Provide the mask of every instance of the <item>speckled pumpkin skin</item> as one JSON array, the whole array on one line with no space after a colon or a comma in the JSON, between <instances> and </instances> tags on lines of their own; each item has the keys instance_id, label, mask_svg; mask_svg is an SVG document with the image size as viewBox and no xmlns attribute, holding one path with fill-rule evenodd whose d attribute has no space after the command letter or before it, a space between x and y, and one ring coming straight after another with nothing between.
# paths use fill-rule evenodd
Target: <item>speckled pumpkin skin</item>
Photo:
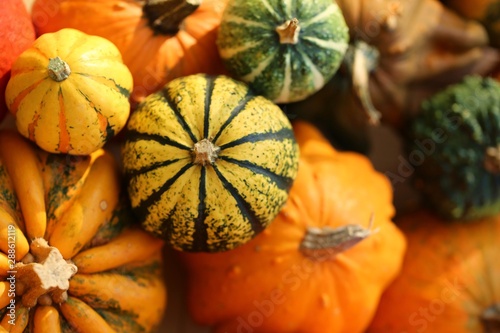
<instances>
[{"instance_id":1,"label":"speckled pumpkin skin","mask_svg":"<svg viewBox=\"0 0 500 333\"><path fill-rule=\"evenodd\" d=\"M497 147L500 143L500 84L493 79L470 76L461 83L451 86L422 104L422 113L413 121L408 146L408 159L414 166L416 187L422 192L425 202L442 217L450 220L463 221L490 216L500 212L500 173L488 171L484 164L487 147Z\"/></svg>"},{"instance_id":2,"label":"speckled pumpkin skin","mask_svg":"<svg viewBox=\"0 0 500 333\"><path fill-rule=\"evenodd\" d=\"M328 0L270 1L263 2L254 0L230 0L223 15L217 39L219 53L231 75L249 84L253 90L278 103L296 102L304 99L320 89L327 82L331 79L339 67L348 46L348 29L341 12L335 1ZM292 18L298 18L300 28L297 44L281 44L276 28Z\"/></svg>"},{"instance_id":3,"label":"speckled pumpkin skin","mask_svg":"<svg viewBox=\"0 0 500 333\"><path fill-rule=\"evenodd\" d=\"M298 149L290 122L280 108L264 97L253 94L245 84L224 76L209 76L198 74L173 80L160 91L149 96L132 115L127 127L126 138L122 153L125 173L128 180L128 190L132 205L146 230L166 239L175 249L187 251L201 251L214 252L232 249L246 242L262 231L277 214L287 199L289 190L297 172L298 162ZM201 165L194 162L193 146L203 139L208 139L221 149L214 164Z\"/></svg>"}]
</instances>

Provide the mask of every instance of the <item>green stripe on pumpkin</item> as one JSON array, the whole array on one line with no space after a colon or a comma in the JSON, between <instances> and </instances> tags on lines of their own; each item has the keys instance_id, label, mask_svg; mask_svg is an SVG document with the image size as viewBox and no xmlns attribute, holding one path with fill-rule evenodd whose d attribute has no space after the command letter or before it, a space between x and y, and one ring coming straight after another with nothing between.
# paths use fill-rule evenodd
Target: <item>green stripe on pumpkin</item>
<instances>
[{"instance_id":1,"label":"green stripe on pumpkin","mask_svg":"<svg viewBox=\"0 0 500 333\"><path fill-rule=\"evenodd\" d=\"M210 76L199 74L173 80L161 91L148 97L131 116L123 152L125 173L128 177L128 190L134 212L140 218L144 229L167 240L170 245L179 250L215 252L231 249L249 240L262 230L275 216L285 201L297 170L298 151L290 122L280 108L262 96L256 96L245 84L223 76ZM194 164L194 144L206 138L220 149L214 164ZM175 135L179 131L184 131L179 141Z\"/></svg>"}]
</instances>

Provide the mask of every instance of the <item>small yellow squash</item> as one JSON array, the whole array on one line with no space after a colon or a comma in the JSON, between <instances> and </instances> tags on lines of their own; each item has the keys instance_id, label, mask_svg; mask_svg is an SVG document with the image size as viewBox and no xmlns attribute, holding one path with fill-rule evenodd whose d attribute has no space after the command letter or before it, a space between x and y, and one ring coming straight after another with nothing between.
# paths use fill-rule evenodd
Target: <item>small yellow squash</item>
<instances>
[{"instance_id":1,"label":"small yellow squash","mask_svg":"<svg viewBox=\"0 0 500 333\"><path fill-rule=\"evenodd\" d=\"M133 83L132 75L127 67L123 64L120 52L110 41L101 37L88 35L75 29L62 29L57 32L41 35L32 46L20 55L13 65L10 79L6 89L6 100L9 110L15 117L18 131L24 136L35 142L41 148L52 153L67 153L77 155L88 155L100 148L112 137L124 127L130 113L129 97Z\"/></svg>"}]
</instances>

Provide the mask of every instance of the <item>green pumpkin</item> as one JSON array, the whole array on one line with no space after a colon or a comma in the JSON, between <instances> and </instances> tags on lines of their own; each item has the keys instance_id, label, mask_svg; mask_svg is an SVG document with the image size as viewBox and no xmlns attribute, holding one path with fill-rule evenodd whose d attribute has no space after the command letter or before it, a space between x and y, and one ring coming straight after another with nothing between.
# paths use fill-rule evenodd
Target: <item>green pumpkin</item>
<instances>
[{"instance_id":1,"label":"green pumpkin","mask_svg":"<svg viewBox=\"0 0 500 333\"><path fill-rule=\"evenodd\" d=\"M414 120L411 126L411 134L409 144L409 162L415 166L415 183L423 195L424 200L438 213L447 219L464 221L493 215L500 212L500 84L493 79L476 76L468 76L461 83L450 86L423 103L421 112Z\"/></svg>"},{"instance_id":2,"label":"green pumpkin","mask_svg":"<svg viewBox=\"0 0 500 333\"><path fill-rule=\"evenodd\" d=\"M236 78L249 84L253 90L277 103L286 103L300 101L322 88L333 76L340 66L348 45L348 28L337 4L331 0L266 1L246 0L230 0L223 14L217 40L219 53L229 73Z\"/></svg>"},{"instance_id":3,"label":"green pumpkin","mask_svg":"<svg viewBox=\"0 0 500 333\"><path fill-rule=\"evenodd\" d=\"M219 252L234 248L248 241L260 232L273 220L286 201L298 167L298 148L289 120L279 107L264 97L252 93L246 84L224 76L209 76L198 74L176 79L167 84L163 89L147 97L130 118L125 136L125 142L122 152L124 169L128 184L128 190L132 205L145 230L165 239L174 249L185 251Z\"/></svg>"}]
</instances>

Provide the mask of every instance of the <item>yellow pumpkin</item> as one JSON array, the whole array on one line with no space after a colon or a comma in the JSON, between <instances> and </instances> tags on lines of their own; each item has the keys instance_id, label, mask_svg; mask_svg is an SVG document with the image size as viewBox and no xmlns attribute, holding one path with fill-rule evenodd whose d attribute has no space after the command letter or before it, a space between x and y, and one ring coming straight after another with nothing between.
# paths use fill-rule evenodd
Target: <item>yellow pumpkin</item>
<instances>
[{"instance_id":1,"label":"yellow pumpkin","mask_svg":"<svg viewBox=\"0 0 500 333\"><path fill-rule=\"evenodd\" d=\"M120 52L110 41L101 37L88 35L75 29L62 29L57 32L41 35L32 46L20 55L12 66L11 75L5 92L7 105L10 111L15 117L18 131L24 136L35 142L41 148L52 153L67 153L77 155L88 155L100 148L112 137L124 127L130 113L129 97L133 83L132 75L127 67L123 64Z\"/></svg>"}]
</instances>

